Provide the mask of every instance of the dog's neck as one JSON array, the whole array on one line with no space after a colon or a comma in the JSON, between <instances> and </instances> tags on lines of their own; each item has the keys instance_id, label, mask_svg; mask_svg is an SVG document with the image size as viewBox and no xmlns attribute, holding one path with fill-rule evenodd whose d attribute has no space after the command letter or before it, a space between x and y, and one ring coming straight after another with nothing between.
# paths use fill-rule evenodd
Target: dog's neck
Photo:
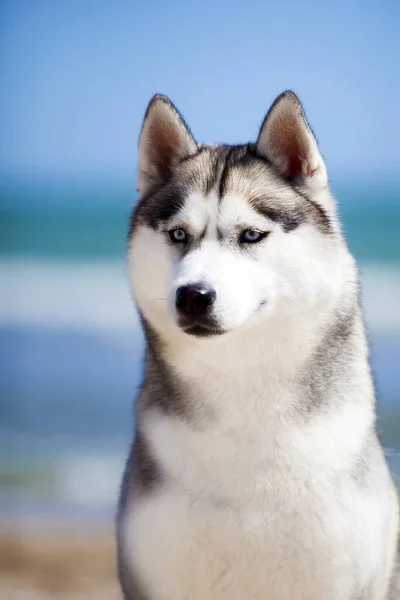
<instances>
[{"instance_id":1,"label":"dog's neck","mask_svg":"<svg viewBox=\"0 0 400 600\"><path fill-rule=\"evenodd\" d=\"M341 376L347 383L353 378L358 379L361 372L368 375L368 358L359 306L347 314L335 315L323 312L257 324L242 331L212 339L192 339L183 333L163 343L163 349L156 362L164 361L167 366L184 385L192 399L198 398L200 402L209 400L211 406L220 403L226 406L228 402L231 409L245 397L256 401L268 395L272 409L275 399L280 411L289 408L294 398L308 393L308 401L315 404L330 396L330 387L339 383ZM365 392L369 399L373 396L372 383L367 375ZM320 388L307 392L307 388L312 386L317 381ZM150 355L155 345L150 343Z\"/></svg>"}]
</instances>

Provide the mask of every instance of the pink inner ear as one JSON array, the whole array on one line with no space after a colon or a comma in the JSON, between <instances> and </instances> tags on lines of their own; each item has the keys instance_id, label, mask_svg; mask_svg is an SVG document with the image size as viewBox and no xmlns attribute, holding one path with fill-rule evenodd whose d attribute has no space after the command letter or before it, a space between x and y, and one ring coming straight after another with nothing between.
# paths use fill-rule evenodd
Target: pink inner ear
<instances>
[{"instance_id":1,"label":"pink inner ear","mask_svg":"<svg viewBox=\"0 0 400 600\"><path fill-rule=\"evenodd\" d=\"M167 123L161 123L156 121L152 126L149 133L150 142L152 146L151 153L152 151L153 160L158 172L159 176L166 177L169 173L173 162L180 150L181 144L179 133L174 127Z\"/></svg>"},{"instance_id":2,"label":"pink inner ear","mask_svg":"<svg viewBox=\"0 0 400 600\"><path fill-rule=\"evenodd\" d=\"M282 166L284 176L291 180L299 179L303 177L312 175L313 171L310 161L310 139L307 133L306 126L302 119L302 116L296 113L291 114L286 112L277 116L274 122L271 124L269 146L270 144L270 156L272 153L272 160L275 158Z\"/></svg>"},{"instance_id":3,"label":"pink inner ear","mask_svg":"<svg viewBox=\"0 0 400 600\"><path fill-rule=\"evenodd\" d=\"M287 176L291 181L303 175L303 165L305 161L308 167L308 155L309 149L307 146L308 141L301 122L298 117L293 116L292 118L288 118L281 131L283 146L287 159Z\"/></svg>"},{"instance_id":4,"label":"pink inner ear","mask_svg":"<svg viewBox=\"0 0 400 600\"><path fill-rule=\"evenodd\" d=\"M298 153L298 152L294 151L297 149L290 149L291 151L288 156L288 170L287 175L288 179L293 180L297 178L298 176L302 174L302 162Z\"/></svg>"},{"instance_id":5,"label":"pink inner ear","mask_svg":"<svg viewBox=\"0 0 400 600\"><path fill-rule=\"evenodd\" d=\"M307 177L311 177L316 171L318 167L313 169L309 159L305 154L303 162L302 160L299 149L295 148L288 152L288 170L287 175L288 179L293 180L297 178L302 175L306 175ZM305 169L303 172L303 163L306 162Z\"/></svg>"}]
</instances>

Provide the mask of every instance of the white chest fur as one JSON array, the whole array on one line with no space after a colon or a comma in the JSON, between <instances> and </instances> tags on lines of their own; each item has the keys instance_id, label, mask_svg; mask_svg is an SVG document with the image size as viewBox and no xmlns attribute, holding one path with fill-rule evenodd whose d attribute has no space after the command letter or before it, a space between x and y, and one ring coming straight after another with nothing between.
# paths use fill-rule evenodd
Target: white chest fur
<instances>
[{"instance_id":1,"label":"white chest fur","mask_svg":"<svg viewBox=\"0 0 400 600\"><path fill-rule=\"evenodd\" d=\"M187 499L173 493L167 493L136 508L127 530L131 537L130 549L134 558L134 568L150 598L157 600L242 600L249 597L258 600L353 600L353 592L365 593L383 566L384 547L377 548L384 537L380 520L360 503L355 502L348 514L331 505L311 512L308 520L286 506L280 513L265 515L264 522L251 525L228 511L216 511L204 506L193 504ZM351 534L346 521L350 517L352 521ZM369 534L365 535L366 522L370 526Z\"/></svg>"},{"instance_id":2,"label":"white chest fur","mask_svg":"<svg viewBox=\"0 0 400 600\"><path fill-rule=\"evenodd\" d=\"M171 483L156 495L135 503L125 525L126 545L135 570L152 600L242 600L247 597L256 600L352 600L354 593L362 593L377 583L385 566L389 505L389 480L384 463L378 465L372 483L362 489L348 474L349 461L356 452L371 416L364 406L346 404L331 414L329 428L325 417L316 417L301 425L287 427L280 424L279 435L274 435L273 423L265 432L262 413L238 427L241 412L229 411L231 418L202 431L194 431L177 419L148 414L145 427L151 446L169 475Z\"/></svg>"}]
</instances>

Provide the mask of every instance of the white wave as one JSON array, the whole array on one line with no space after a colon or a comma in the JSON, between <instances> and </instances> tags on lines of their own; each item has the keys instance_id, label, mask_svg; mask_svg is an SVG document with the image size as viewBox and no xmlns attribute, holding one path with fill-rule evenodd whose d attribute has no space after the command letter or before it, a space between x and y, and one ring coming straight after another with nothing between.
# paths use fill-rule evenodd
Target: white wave
<instances>
[{"instance_id":1,"label":"white wave","mask_svg":"<svg viewBox=\"0 0 400 600\"><path fill-rule=\"evenodd\" d=\"M369 328L376 332L383 333L400 334L400 266L376 265L371 265L365 264L361 265L362 285L362 298L366 321Z\"/></svg>"},{"instance_id":2,"label":"white wave","mask_svg":"<svg viewBox=\"0 0 400 600\"><path fill-rule=\"evenodd\" d=\"M59 327L119 331L127 332L138 327L138 317L133 305L124 263L120 262L109 262L71 263L48 261L37 262L24 260L0 260L0 325L9 325L47 327Z\"/></svg>"},{"instance_id":3,"label":"white wave","mask_svg":"<svg viewBox=\"0 0 400 600\"><path fill-rule=\"evenodd\" d=\"M0 325L9 325L47 327L63 327L85 329L93 329L99 332L104 331L110 334L130 334L138 329L139 322L131 297L124 262L103 261L83 262L76 263L51 261L7 260L2 259L0 263ZM400 333L400 266L364 264L362 268L363 282L363 302L368 326L373 332L390 333Z\"/></svg>"},{"instance_id":4,"label":"white wave","mask_svg":"<svg viewBox=\"0 0 400 600\"><path fill-rule=\"evenodd\" d=\"M84 453L80 455L65 456L59 459L56 464L56 496L64 501L77 506L93 508L115 506L118 498L125 456L109 454L100 455L96 453L92 455Z\"/></svg>"}]
</instances>

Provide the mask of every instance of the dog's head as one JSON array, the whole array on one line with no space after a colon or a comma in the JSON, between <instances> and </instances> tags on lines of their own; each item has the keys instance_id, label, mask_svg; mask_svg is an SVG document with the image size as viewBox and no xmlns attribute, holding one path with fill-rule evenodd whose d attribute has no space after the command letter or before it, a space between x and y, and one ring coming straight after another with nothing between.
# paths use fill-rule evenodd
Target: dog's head
<instances>
[{"instance_id":1,"label":"dog's head","mask_svg":"<svg viewBox=\"0 0 400 600\"><path fill-rule=\"evenodd\" d=\"M333 200L329 193L326 169L298 98L291 92L284 92L273 104L264 121L255 144L232 146L221 145L209 146L198 145L180 114L166 97L154 96L147 109L140 138L138 185L141 198L133 214L129 250L130 277L138 307L148 322L163 336L178 334L207 337L239 330L267 320L288 318L292 315L324 309L336 294L342 275L341 258L347 253L339 229Z\"/></svg>"}]
</instances>

